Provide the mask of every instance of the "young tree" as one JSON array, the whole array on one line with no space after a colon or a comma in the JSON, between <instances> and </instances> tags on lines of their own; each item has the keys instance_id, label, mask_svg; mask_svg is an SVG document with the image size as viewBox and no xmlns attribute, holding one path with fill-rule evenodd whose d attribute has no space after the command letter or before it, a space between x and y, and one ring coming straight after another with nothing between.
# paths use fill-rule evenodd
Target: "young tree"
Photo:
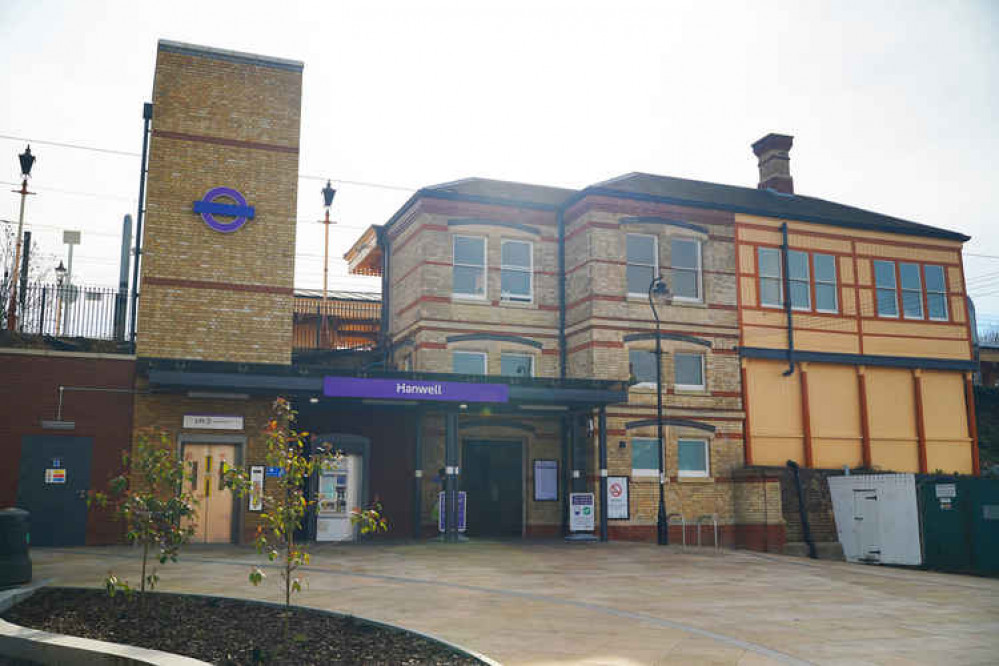
<instances>
[{"instance_id":1,"label":"young tree","mask_svg":"<svg viewBox=\"0 0 999 666\"><path fill-rule=\"evenodd\" d=\"M321 448L310 453L307 444L308 433L295 431L294 426L297 414L286 399L279 397L274 401L272 418L264 429L266 444L266 465L279 470L279 475L271 478L262 496L263 511L260 515L262 523L258 528L255 541L259 553L265 553L270 561L280 560L286 607L290 605L292 593L302 591L302 580L295 572L310 561L305 545L296 541L295 536L309 510L317 501L306 499L306 486L316 473L339 458L339 452ZM352 514L352 522L360 527L362 534L387 530L387 522L381 515L379 506L367 509L354 508ZM224 483L242 497L253 491L249 475L246 469L230 468L226 473ZM259 585L265 576L260 567L255 567L248 576L252 585Z\"/></svg>"},{"instance_id":2,"label":"young tree","mask_svg":"<svg viewBox=\"0 0 999 666\"><path fill-rule=\"evenodd\" d=\"M16 224L0 224L0 300L3 306L0 310L0 327L5 328L8 313L7 309L9 302L14 259L16 252ZM56 263L54 255L42 253L36 241L32 240L30 250L30 257L27 281L31 284L51 279L53 270ZM32 289L25 297L25 309L30 310L38 307L39 295ZM18 298L20 302L20 283L17 287ZM22 246L22 257L26 249Z\"/></svg>"},{"instance_id":3,"label":"young tree","mask_svg":"<svg viewBox=\"0 0 999 666\"><path fill-rule=\"evenodd\" d=\"M176 453L169 436L165 431L139 434L133 455L126 451L122 455L124 472L110 481L108 491L94 493L88 501L102 507L110 506L118 519L125 524L127 541L142 546L142 569L139 589L140 602L143 606L146 588L153 589L159 580L155 567L149 570L149 560L152 551L161 565L171 561L176 562L180 548L189 541L194 532L193 518L195 511L196 499L186 490L193 478L186 472L184 462ZM110 573L105 583L110 592L122 589L129 590L128 584Z\"/></svg>"}]
</instances>

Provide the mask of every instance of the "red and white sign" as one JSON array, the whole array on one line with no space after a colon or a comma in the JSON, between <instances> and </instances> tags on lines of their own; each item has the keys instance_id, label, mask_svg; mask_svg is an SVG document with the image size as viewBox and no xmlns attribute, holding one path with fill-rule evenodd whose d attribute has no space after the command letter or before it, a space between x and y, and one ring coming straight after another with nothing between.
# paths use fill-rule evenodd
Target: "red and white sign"
<instances>
[{"instance_id":1,"label":"red and white sign","mask_svg":"<svg viewBox=\"0 0 999 666\"><path fill-rule=\"evenodd\" d=\"M629 519L629 481L628 477L620 476L612 476L608 477L607 490L607 515L608 519Z\"/></svg>"}]
</instances>

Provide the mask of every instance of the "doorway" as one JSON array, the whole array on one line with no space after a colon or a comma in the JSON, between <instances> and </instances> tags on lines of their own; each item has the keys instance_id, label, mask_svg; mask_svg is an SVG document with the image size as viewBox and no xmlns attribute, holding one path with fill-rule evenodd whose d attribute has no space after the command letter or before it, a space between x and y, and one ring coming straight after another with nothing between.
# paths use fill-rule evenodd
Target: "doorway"
<instances>
[{"instance_id":1,"label":"doorway","mask_svg":"<svg viewBox=\"0 0 999 666\"><path fill-rule=\"evenodd\" d=\"M32 546L76 546L85 544L87 517L87 494L90 488L90 474L93 439L88 437L40 435L23 437L17 491L17 506L30 512L30 534Z\"/></svg>"},{"instance_id":2,"label":"doorway","mask_svg":"<svg viewBox=\"0 0 999 666\"><path fill-rule=\"evenodd\" d=\"M461 489L467 493L467 533L471 536L503 537L522 536L523 524L523 470L522 443L518 441L486 440L465 440L463 450L463 468L461 478Z\"/></svg>"},{"instance_id":3,"label":"doorway","mask_svg":"<svg viewBox=\"0 0 999 666\"><path fill-rule=\"evenodd\" d=\"M222 477L227 467L237 464L236 455L237 448L235 444L213 443L183 443L182 448L182 455L187 471L190 475L189 490L197 502L194 516L186 522L187 526L193 524L195 530L191 539L191 543L233 543L233 533L234 497L231 489L222 487Z\"/></svg>"},{"instance_id":4,"label":"doorway","mask_svg":"<svg viewBox=\"0 0 999 666\"><path fill-rule=\"evenodd\" d=\"M859 560L878 563L881 559L880 535L878 492L873 489L853 490L853 514L855 536L856 542L859 547Z\"/></svg>"}]
</instances>

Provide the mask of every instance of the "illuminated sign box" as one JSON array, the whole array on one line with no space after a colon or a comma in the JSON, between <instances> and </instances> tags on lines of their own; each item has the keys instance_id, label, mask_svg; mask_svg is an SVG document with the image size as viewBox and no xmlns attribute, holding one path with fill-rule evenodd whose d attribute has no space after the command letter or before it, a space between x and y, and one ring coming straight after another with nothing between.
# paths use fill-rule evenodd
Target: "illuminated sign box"
<instances>
[{"instance_id":1,"label":"illuminated sign box","mask_svg":"<svg viewBox=\"0 0 999 666\"><path fill-rule=\"evenodd\" d=\"M324 396L329 397L361 398L385 400L465 402L509 402L509 387L505 384L496 384L437 381L421 381L402 379L360 378L326 376L324 380Z\"/></svg>"}]
</instances>

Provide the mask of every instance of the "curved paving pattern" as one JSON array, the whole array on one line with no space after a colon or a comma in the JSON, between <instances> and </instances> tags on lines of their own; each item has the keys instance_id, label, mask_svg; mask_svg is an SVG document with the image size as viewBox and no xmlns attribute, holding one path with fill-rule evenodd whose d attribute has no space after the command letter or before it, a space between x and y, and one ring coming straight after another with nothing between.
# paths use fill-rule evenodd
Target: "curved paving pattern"
<instances>
[{"instance_id":1,"label":"curved paving pattern","mask_svg":"<svg viewBox=\"0 0 999 666\"><path fill-rule=\"evenodd\" d=\"M307 588L298 599L302 605L353 613L435 635L509 664L936 664L993 664L999 645L999 581L949 575L804 560L743 552L701 553L624 543L573 545L561 543L479 542L450 546L437 543L314 547L312 564L306 568ZM162 569L162 589L274 600L279 596L276 570L259 589L246 583L247 568L262 561L252 549L235 547L190 547L179 564ZM109 568L133 578L137 570L137 555L127 547L33 550L36 577L55 577L63 584L98 585Z\"/></svg>"}]
</instances>

